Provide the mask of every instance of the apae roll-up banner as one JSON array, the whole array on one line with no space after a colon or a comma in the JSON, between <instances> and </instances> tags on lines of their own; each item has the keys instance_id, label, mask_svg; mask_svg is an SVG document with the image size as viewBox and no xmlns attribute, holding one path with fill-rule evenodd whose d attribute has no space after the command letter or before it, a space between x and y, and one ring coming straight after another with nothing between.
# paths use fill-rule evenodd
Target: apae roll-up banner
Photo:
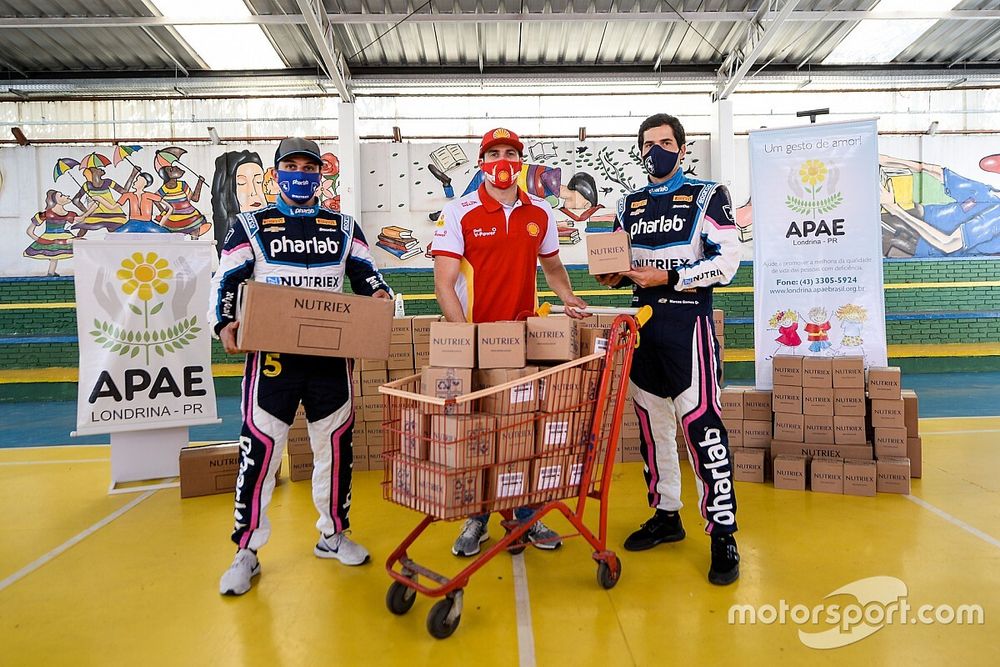
<instances>
[{"instance_id":1,"label":"apae roll-up banner","mask_svg":"<svg viewBox=\"0 0 1000 667\"><path fill-rule=\"evenodd\" d=\"M771 360L775 354L829 356L864 355L866 366L887 364L882 263L877 132L875 119L776 129L756 130L750 132L751 183L754 223L754 321L756 386L764 390L772 386Z\"/></svg>"},{"instance_id":2,"label":"apae roll-up banner","mask_svg":"<svg viewBox=\"0 0 1000 667\"><path fill-rule=\"evenodd\" d=\"M102 239L87 239L74 242L75 280L80 358L77 433L88 434L170 428L217 422L215 394L211 366L210 331L205 320L214 250L211 241L201 241L174 234L112 234Z\"/></svg>"}]
</instances>

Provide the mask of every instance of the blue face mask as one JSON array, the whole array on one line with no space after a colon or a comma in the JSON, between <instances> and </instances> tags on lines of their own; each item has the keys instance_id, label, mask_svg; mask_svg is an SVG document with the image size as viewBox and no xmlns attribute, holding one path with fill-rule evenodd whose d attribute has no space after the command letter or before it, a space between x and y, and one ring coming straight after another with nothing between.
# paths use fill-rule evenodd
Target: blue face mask
<instances>
[{"instance_id":1,"label":"blue face mask","mask_svg":"<svg viewBox=\"0 0 1000 667\"><path fill-rule=\"evenodd\" d=\"M290 171L278 169L277 174L277 182L283 194L290 199L298 203L304 203L313 198L320 185L321 174L317 172L312 173L308 172Z\"/></svg>"},{"instance_id":2,"label":"blue face mask","mask_svg":"<svg viewBox=\"0 0 1000 667\"><path fill-rule=\"evenodd\" d=\"M663 178L669 175L674 169L677 164L680 153L669 151L658 145L653 145L643 160L643 167L648 174L655 178Z\"/></svg>"}]
</instances>

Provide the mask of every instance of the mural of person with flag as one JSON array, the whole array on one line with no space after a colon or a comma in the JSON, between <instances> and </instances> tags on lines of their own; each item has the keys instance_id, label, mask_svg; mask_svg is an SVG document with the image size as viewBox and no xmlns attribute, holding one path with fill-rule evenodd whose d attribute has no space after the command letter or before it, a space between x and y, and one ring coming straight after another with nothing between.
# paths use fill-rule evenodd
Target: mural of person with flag
<instances>
[{"instance_id":1,"label":"mural of person with flag","mask_svg":"<svg viewBox=\"0 0 1000 667\"><path fill-rule=\"evenodd\" d=\"M211 225L200 211L193 204L199 201L205 181L204 176L197 175L197 184L193 190L181 178L186 173L186 169L180 159L187 151L181 147L172 146L157 151L153 165L164 182L157 192L162 198L164 203L170 205L173 209L171 215L165 219L164 226L171 232L187 234L195 238L199 237L210 229Z\"/></svg>"},{"instance_id":2,"label":"mural of person with flag","mask_svg":"<svg viewBox=\"0 0 1000 667\"><path fill-rule=\"evenodd\" d=\"M90 231L100 229L114 231L126 222L127 216L118 201L118 197L131 190L134 180L141 171L135 165L124 186L120 185L112 179L105 178L104 168L112 162L101 153L91 152L77 166L83 173L86 180L72 199L72 203L82 211L92 210L73 225L79 238L83 238ZM85 197L97 206L92 209L84 203Z\"/></svg>"}]
</instances>

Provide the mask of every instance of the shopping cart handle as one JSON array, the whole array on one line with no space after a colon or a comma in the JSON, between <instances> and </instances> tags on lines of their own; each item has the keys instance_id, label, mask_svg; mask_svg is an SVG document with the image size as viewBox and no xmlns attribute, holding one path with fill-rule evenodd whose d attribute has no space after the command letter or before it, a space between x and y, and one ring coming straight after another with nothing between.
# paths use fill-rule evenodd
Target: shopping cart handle
<instances>
[{"instance_id":1,"label":"shopping cart handle","mask_svg":"<svg viewBox=\"0 0 1000 667\"><path fill-rule=\"evenodd\" d=\"M584 309L575 309L581 312L588 313L594 315L632 315L636 320L637 324L640 328L651 319L653 312L651 306L646 305L639 308L613 307L588 307ZM545 302L540 305L537 311L538 316L544 317L550 314L560 314L566 312L566 307L559 305L555 305Z\"/></svg>"}]
</instances>

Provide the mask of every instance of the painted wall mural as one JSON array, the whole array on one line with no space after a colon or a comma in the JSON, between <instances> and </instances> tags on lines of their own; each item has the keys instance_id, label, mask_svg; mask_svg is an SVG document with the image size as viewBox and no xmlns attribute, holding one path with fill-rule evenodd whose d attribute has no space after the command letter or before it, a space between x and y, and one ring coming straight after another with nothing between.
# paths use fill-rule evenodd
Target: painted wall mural
<instances>
[{"instance_id":1,"label":"painted wall mural","mask_svg":"<svg viewBox=\"0 0 1000 667\"><path fill-rule=\"evenodd\" d=\"M73 244L82 239L141 228L222 239L231 215L272 204L277 196L272 143L246 145L188 145L144 144L88 146L0 147L0 226L8 242L0 245L0 276L68 275L73 273ZM1000 137L991 135L881 136L880 141L883 253L888 258L967 257L1000 256ZM428 268L433 264L428 252L438 214L448 201L476 187L483 177L476 166L478 142L409 143L368 143L361 145L361 211L348 211L359 219L379 264L387 268ZM519 185L549 203L556 217L564 263L585 263L585 234L609 231L619 196L646 182L633 140L527 141ZM745 260L753 257L753 207L749 197L749 166L746 137L737 137L737 174L732 192ZM336 144L323 145L321 201L327 208L340 209L340 163ZM690 139L684 170L696 178L710 177L708 137Z\"/></svg>"}]
</instances>

